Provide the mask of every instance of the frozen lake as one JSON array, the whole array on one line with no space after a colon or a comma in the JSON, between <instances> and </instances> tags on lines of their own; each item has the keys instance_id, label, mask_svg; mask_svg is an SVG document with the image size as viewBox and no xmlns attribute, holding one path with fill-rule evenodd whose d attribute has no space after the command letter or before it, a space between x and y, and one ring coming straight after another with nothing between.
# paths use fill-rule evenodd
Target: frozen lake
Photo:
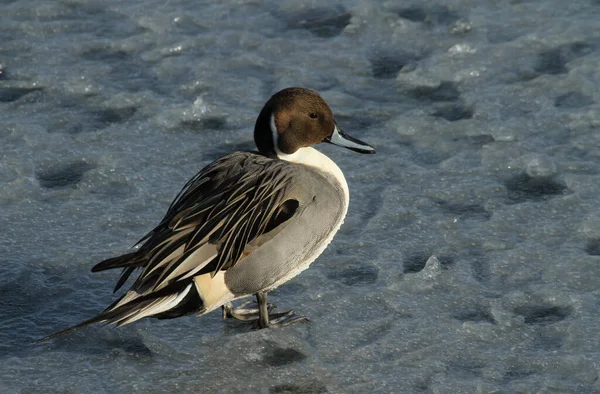
<instances>
[{"instance_id":1,"label":"frozen lake","mask_svg":"<svg viewBox=\"0 0 600 394\"><path fill-rule=\"evenodd\" d=\"M165 1L3 0L0 15L0 393L198 393L600 393L600 0L426 1L339 1L324 6L318 1ZM270 301L310 317L311 322L280 329L253 331L247 325L222 321L219 312L173 320L145 320L120 328L94 326L46 343L32 344L33 340L93 316L110 303L118 272L89 273L92 264L125 251L161 219L173 197L200 168L226 152L253 149L252 130L260 108L273 93L291 85L319 90L346 132L377 147L377 155L365 156L330 146L320 146L346 173L351 195L348 218L332 244L310 269L272 293Z\"/></svg>"}]
</instances>

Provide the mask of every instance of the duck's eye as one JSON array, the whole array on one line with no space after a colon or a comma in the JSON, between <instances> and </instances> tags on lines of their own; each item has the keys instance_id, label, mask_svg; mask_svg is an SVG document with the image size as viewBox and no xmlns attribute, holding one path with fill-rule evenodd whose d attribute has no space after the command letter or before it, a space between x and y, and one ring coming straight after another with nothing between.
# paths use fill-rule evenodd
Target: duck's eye
<instances>
[{"instance_id":1,"label":"duck's eye","mask_svg":"<svg viewBox=\"0 0 600 394\"><path fill-rule=\"evenodd\" d=\"M318 117L319 116L315 113L311 113L310 112L309 117L313 119L317 119Z\"/></svg>"}]
</instances>

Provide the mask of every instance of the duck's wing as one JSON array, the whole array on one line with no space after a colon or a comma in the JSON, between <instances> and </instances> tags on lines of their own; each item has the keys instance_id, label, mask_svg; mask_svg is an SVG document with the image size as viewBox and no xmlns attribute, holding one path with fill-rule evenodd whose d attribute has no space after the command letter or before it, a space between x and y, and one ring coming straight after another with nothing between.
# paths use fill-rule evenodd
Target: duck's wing
<instances>
[{"instance_id":1,"label":"duck's wing","mask_svg":"<svg viewBox=\"0 0 600 394\"><path fill-rule=\"evenodd\" d=\"M122 286L135 269L142 269L141 273L128 292L97 316L75 327L98 322L115 323L122 325L149 316L170 318L196 312L203 306L193 283L194 277L207 274L215 275L234 266L252 249L259 246L263 235L283 227L298 209L298 201L286 198L286 190L292 182L290 171L285 171L286 162L267 158L258 154L237 152L219 159L202 170L188 182L176 197L159 225L138 242L142 244L137 251L103 261L93 267L93 272L116 268L124 269L114 291Z\"/></svg>"},{"instance_id":2,"label":"duck's wing","mask_svg":"<svg viewBox=\"0 0 600 394\"><path fill-rule=\"evenodd\" d=\"M291 181L289 172L283 170L287 163L251 153L236 153L218 160L201 171L187 183L174 200L160 224L140 241L142 245L137 252L101 262L92 268L93 272L122 267L126 269L123 275L129 275L131 269L144 268L132 288L145 293L149 290L156 291L183 279L207 273L214 275L233 266L242 258L247 245L260 236L282 225L294 214L297 204L285 199L285 191ZM121 278L119 286L125 281Z\"/></svg>"},{"instance_id":3,"label":"duck's wing","mask_svg":"<svg viewBox=\"0 0 600 394\"><path fill-rule=\"evenodd\" d=\"M218 161L209 166L190 181L175 199L162 222L151 234L141 249L149 259L137 284L142 287L149 284L158 289L174 280L194 274L210 273L214 276L218 271L230 268L240 260L247 245L258 237L285 223L293 215L297 205L285 198L291 179L290 173L284 170L288 163L252 154L237 154ZM211 250L214 255L207 259L206 264L191 264L188 258L201 250Z\"/></svg>"}]
</instances>

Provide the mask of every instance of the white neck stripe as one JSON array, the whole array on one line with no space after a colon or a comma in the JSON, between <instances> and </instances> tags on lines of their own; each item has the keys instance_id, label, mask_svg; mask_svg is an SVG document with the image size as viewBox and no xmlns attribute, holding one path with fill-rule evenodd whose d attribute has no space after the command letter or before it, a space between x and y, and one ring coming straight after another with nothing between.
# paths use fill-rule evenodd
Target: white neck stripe
<instances>
[{"instance_id":1,"label":"white neck stripe","mask_svg":"<svg viewBox=\"0 0 600 394\"><path fill-rule=\"evenodd\" d=\"M273 143L273 147L276 154L279 158L282 158L285 154L279 150L278 142L279 138L275 121L275 115L273 112L270 117L270 122L269 122L271 130Z\"/></svg>"},{"instance_id":2,"label":"white neck stripe","mask_svg":"<svg viewBox=\"0 0 600 394\"><path fill-rule=\"evenodd\" d=\"M310 166L318 169L334 177L342 188L344 194L346 210L348 205L349 193L347 183L343 174L339 167L329 158L320 152L310 147L299 148L296 152L289 154L284 153L279 149L278 144L279 135L277 131L274 114L271 114L270 121L270 125L273 141L274 152L279 159L291 162Z\"/></svg>"}]
</instances>

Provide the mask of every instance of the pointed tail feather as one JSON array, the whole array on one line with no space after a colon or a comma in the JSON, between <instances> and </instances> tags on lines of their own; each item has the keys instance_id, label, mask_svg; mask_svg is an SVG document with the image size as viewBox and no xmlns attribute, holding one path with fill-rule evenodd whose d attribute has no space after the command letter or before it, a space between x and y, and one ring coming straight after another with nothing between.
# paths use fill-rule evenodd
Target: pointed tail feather
<instances>
[{"instance_id":1,"label":"pointed tail feather","mask_svg":"<svg viewBox=\"0 0 600 394\"><path fill-rule=\"evenodd\" d=\"M99 315L94 317L76 325L60 331L36 340L33 342L38 343L43 342L52 339L69 333L92 324L104 321L105 319L102 313Z\"/></svg>"},{"instance_id":2,"label":"pointed tail feather","mask_svg":"<svg viewBox=\"0 0 600 394\"><path fill-rule=\"evenodd\" d=\"M95 323L104 322L107 324L111 323L110 319L120 312L120 308L114 308L124 297L123 295L109 305L106 309L96 316L91 318L71 327L49 335L35 341L37 343L46 341L72 332L76 330L87 326Z\"/></svg>"},{"instance_id":3,"label":"pointed tail feather","mask_svg":"<svg viewBox=\"0 0 600 394\"><path fill-rule=\"evenodd\" d=\"M120 297L116 300L98 315L81 323L40 339L34 342L41 342L55 338L92 324L97 323L103 323L108 324L115 323L119 326L127 324L142 318L157 315L169 318L179 316L198 311L202 307L202 302L195 289L193 290L193 281L189 280L184 282L177 282L158 291L143 295L127 300L120 305L128 293Z\"/></svg>"}]
</instances>

